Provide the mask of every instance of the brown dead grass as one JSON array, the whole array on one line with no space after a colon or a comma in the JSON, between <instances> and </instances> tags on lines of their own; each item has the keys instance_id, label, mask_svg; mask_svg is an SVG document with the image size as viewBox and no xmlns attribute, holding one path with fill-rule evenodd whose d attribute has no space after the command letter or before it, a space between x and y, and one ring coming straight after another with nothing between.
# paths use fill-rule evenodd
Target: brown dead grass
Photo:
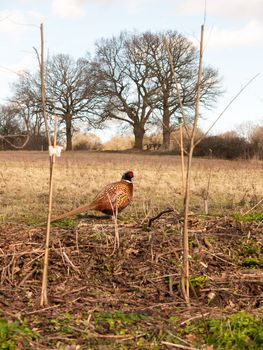
<instances>
[{"instance_id":1,"label":"brown dead grass","mask_svg":"<svg viewBox=\"0 0 263 350\"><path fill-rule=\"evenodd\" d=\"M143 153L126 153L66 152L56 162L54 196L54 215L60 214L82 204L86 203L92 199L98 191L108 183L118 180L123 172L130 169L134 171L135 175L134 181L135 193L134 200L131 206L126 209L123 215L136 218L150 216L157 212L170 206L180 210L182 206L182 202L180 194L181 184L180 162L178 157L169 155L151 155ZM46 216L48 193L49 167L49 160L46 152L0 152L0 190L1 198L0 217L2 222L10 221L31 223L42 221ZM237 211L249 209L261 199L263 191L263 184L262 177L263 163L258 161L233 161L198 159L194 159L192 173L192 210L202 212L203 207L202 191L205 187L211 170L210 201L210 213L221 212L231 210Z\"/></svg>"}]
</instances>

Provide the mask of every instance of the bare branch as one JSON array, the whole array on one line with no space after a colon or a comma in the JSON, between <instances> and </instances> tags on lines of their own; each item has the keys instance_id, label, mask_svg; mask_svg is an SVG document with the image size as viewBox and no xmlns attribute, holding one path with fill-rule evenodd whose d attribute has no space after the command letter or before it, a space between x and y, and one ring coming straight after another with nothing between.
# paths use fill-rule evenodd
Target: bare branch
<instances>
[{"instance_id":1,"label":"bare branch","mask_svg":"<svg viewBox=\"0 0 263 350\"><path fill-rule=\"evenodd\" d=\"M223 110L212 124L208 129L203 135L203 136L198 139L195 143L195 146L201 142L208 134L214 126L223 115L226 111L232 104L240 95L260 74L261 73L258 73L250 79L239 91L230 101Z\"/></svg>"}]
</instances>

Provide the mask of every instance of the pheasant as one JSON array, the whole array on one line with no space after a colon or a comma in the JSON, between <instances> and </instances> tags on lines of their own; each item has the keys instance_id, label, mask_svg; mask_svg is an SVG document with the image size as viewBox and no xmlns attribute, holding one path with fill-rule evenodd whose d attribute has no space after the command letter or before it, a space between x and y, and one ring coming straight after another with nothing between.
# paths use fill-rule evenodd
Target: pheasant
<instances>
[{"instance_id":1,"label":"pheasant","mask_svg":"<svg viewBox=\"0 0 263 350\"><path fill-rule=\"evenodd\" d=\"M121 212L124 208L128 206L131 201L133 197L133 186L132 179L134 175L132 171L126 171L122 176L120 181L109 184L99 193L97 195L92 202L88 204L75 209L71 211L61 215L51 220L53 222L59 220L91 210L99 211L105 214L109 215L113 215L118 212Z\"/></svg>"}]
</instances>

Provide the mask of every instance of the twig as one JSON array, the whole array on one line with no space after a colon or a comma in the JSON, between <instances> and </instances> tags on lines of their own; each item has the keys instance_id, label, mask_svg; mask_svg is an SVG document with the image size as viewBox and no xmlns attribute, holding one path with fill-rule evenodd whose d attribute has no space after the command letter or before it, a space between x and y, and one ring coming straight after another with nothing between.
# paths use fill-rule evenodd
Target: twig
<instances>
[{"instance_id":1,"label":"twig","mask_svg":"<svg viewBox=\"0 0 263 350\"><path fill-rule=\"evenodd\" d=\"M191 350L200 350L197 348L195 348L179 344L175 344L170 342L165 341L161 341L161 344L168 346L175 347L180 349Z\"/></svg>"},{"instance_id":2,"label":"twig","mask_svg":"<svg viewBox=\"0 0 263 350\"><path fill-rule=\"evenodd\" d=\"M37 310L36 310L29 312L23 313L23 315L30 315L44 312L50 309L56 308L62 306L59 304L55 305L53 305L48 307Z\"/></svg>"},{"instance_id":3,"label":"twig","mask_svg":"<svg viewBox=\"0 0 263 350\"><path fill-rule=\"evenodd\" d=\"M156 216L149 219L148 223L148 227L151 227L152 223L159 218L164 214L167 213L174 212L175 210L171 208L169 208L161 212L157 215Z\"/></svg>"},{"instance_id":4,"label":"twig","mask_svg":"<svg viewBox=\"0 0 263 350\"><path fill-rule=\"evenodd\" d=\"M109 202L110 203L113 215L112 217L114 224L114 230L115 234L114 241L114 248L112 254L113 255L115 253L116 247L119 248L120 244L119 232L118 227L118 212L117 201L116 203L116 207L114 211L114 207L109 194L107 191L107 195Z\"/></svg>"},{"instance_id":5,"label":"twig","mask_svg":"<svg viewBox=\"0 0 263 350\"><path fill-rule=\"evenodd\" d=\"M199 315L194 316L180 323L181 326L193 320L199 319L207 316L208 314L209 316L209 312L207 312L207 313Z\"/></svg>"},{"instance_id":6,"label":"twig","mask_svg":"<svg viewBox=\"0 0 263 350\"><path fill-rule=\"evenodd\" d=\"M226 111L239 96L252 82L253 81L261 74L259 73L258 73L250 79L244 87L240 89L238 93L234 96L223 110L212 124L204 134L195 142L195 146L197 146L208 134L217 122L222 116Z\"/></svg>"},{"instance_id":7,"label":"twig","mask_svg":"<svg viewBox=\"0 0 263 350\"><path fill-rule=\"evenodd\" d=\"M259 205L263 202L263 197L259 202L250 209L243 214L241 215L243 216L249 213Z\"/></svg>"},{"instance_id":8,"label":"twig","mask_svg":"<svg viewBox=\"0 0 263 350\"><path fill-rule=\"evenodd\" d=\"M224 262L229 264L230 265L235 266L237 265L224 259L215 254L211 253L212 252L207 251L207 253Z\"/></svg>"},{"instance_id":9,"label":"twig","mask_svg":"<svg viewBox=\"0 0 263 350\"><path fill-rule=\"evenodd\" d=\"M79 269L75 266L69 258L65 251L64 250L63 248L63 253L62 253L66 260L70 265L76 272L80 273Z\"/></svg>"},{"instance_id":10,"label":"twig","mask_svg":"<svg viewBox=\"0 0 263 350\"><path fill-rule=\"evenodd\" d=\"M19 286L23 285L36 271L37 269L37 267L36 267L28 273L21 281L18 285Z\"/></svg>"},{"instance_id":11,"label":"twig","mask_svg":"<svg viewBox=\"0 0 263 350\"><path fill-rule=\"evenodd\" d=\"M124 338L124 339L119 340L119 342L124 342L124 341L136 339L142 337L146 335L148 333L143 333L136 335Z\"/></svg>"}]
</instances>

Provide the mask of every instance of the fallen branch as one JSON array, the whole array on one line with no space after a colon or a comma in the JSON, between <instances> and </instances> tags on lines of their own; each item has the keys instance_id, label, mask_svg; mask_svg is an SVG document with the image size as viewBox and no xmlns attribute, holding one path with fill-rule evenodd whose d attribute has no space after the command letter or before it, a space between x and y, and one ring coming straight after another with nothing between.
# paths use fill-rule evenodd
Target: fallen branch
<instances>
[{"instance_id":1,"label":"fallen branch","mask_svg":"<svg viewBox=\"0 0 263 350\"><path fill-rule=\"evenodd\" d=\"M171 208L169 208L161 212L157 215L156 216L149 219L148 223L148 227L151 227L152 223L159 218L164 214L167 213L174 212L175 210Z\"/></svg>"}]
</instances>

